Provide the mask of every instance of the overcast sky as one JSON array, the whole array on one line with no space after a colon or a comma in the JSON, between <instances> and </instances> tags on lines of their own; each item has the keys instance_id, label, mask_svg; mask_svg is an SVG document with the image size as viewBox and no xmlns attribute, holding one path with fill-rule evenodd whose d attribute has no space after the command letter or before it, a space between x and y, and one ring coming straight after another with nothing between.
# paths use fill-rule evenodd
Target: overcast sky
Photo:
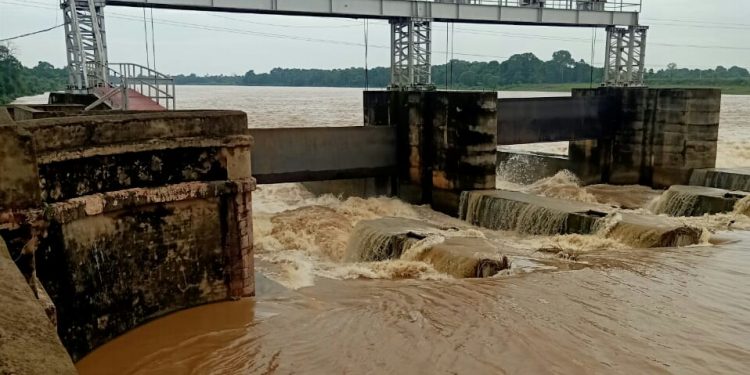
<instances>
[{"instance_id":1,"label":"overcast sky","mask_svg":"<svg viewBox=\"0 0 750 375\"><path fill-rule=\"evenodd\" d=\"M157 69L170 74L188 73L209 74L243 74L250 69L263 73L275 67L322 68L339 68L365 65L363 20L201 12L155 9L154 14ZM643 0L642 24L649 26L646 63L649 68L662 68L672 61L683 67L708 67L737 65L750 68L750 0ZM546 61L555 50L568 49L576 59L590 60L593 29L461 24L455 24L453 57L468 60L502 60L516 53L532 52ZM108 6L105 11L110 62L146 62L143 15L143 9ZM0 0L0 39L46 28L61 23L62 13L56 0ZM61 67L66 63L63 30L59 28L52 31L13 41L12 46L18 58L27 66L35 65L40 59ZM387 22L371 20L369 24L369 66L387 66L389 62L389 28ZM446 23L434 23L433 28L433 64L445 63ZM604 31L598 29L594 63L599 66L603 65ZM150 11L146 9L149 31L148 43L151 44Z\"/></svg>"}]
</instances>

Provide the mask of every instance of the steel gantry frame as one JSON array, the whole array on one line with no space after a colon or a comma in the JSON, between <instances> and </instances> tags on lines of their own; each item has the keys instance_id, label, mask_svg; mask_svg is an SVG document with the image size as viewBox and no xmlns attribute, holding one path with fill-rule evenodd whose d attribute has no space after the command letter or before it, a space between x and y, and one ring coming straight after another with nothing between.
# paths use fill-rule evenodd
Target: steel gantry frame
<instances>
[{"instance_id":1,"label":"steel gantry frame","mask_svg":"<svg viewBox=\"0 0 750 375\"><path fill-rule=\"evenodd\" d=\"M431 84L431 22L426 19L407 18L390 20L391 30L391 80L390 89L409 88L428 88Z\"/></svg>"},{"instance_id":2,"label":"steel gantry frame","mask_svg":"<svg viewBox=\"0 0 750 375\"><path fill-rule=\"evenodd\" d=\"M603 82L604 86L644 86L646 41L648 27L644 26L632 26L624 28L613 26L607 27L606 52Z\"/></svg>"},{"instance_id":3,"label":"steel gantry frame","mask_svg":"<svg viewBox=\"0 0 750 375\"><path fill-rule=\"evenodd\" d=\"M620 86L640 86L644 84L645 45L647 27L637 25L642 1L635 0L624 9L622 3L611 5L605 0L548 1L526 0L304 0L230 2L209 0L60 0L64 15L66 44L69 69L69 92L85 92L93 87L109 85L106 37L103 11L105 4L127 6L293 15L308 16L389 19L391 27L391 89L431 87L431 22L460 22L501 24L600 27L607 27L607 45L603 85Z\"/></svg>"},{"instance_id":4,"label":"steel gantry frame","mask_svg":"<svg viewBox=\"0 0 750 375\"><path fill-rule=\"evenodd\" d=\"M107 52L104 16L103 12L105 4L104 0L63 0L60 5L63 11L67 56L69 71L69 91L77 93L85 93L90 88L107 82Z\"/></svg>"}]
</instances>

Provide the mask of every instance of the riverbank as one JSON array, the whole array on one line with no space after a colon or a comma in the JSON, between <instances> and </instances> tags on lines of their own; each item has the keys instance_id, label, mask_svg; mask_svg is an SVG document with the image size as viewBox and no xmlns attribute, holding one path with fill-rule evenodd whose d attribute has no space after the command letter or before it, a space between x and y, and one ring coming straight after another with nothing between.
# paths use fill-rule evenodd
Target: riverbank
<instances>
[{"instance_id":1,"label":"riverbank","mask_svg":"<svg viewBox=\"0 0 750 375\"><path fill-rule=\"evenodd\" d=\"M592 85L588 83L571 83L549 84L527 84L500 86L492 88L484 87L468 87L456 85L448 86L448 89L457 90L507 91L520 92L520 91L533 92L569 92L573 89L597 87L601 84L597 82ZM697 85L648 84L647 86L653 88L718 88L722 90L722 94L729 95L750 95L750 85L733 85L715 86L707 85L703 86ZM177 86L215 86L238 87L257 87L317 88L346 89L365 89L364 87L358 86L310 86L306 85L296 86L274 85L260 85L258 86L210 83L203 84L199 83L192 83L188 84L177 84ZM382 90L387 89L384 87L374 87L370 86L368 90ZM436 89L446 89L446 85L435 84Z\"/></svg>"},{"instance_id":2,"label":"riverbank","mask_svg":"<svg viewBox=\"0 0 750 375\"><path fill-rule=\"evenodd\" d=\"M594 85L577 83L565 83L561 84L528 84L497 87L496 91L524 91L547 92L567 92L577 88L585 88L596 87L600 84L596 83L592 84ZM660 84L647 84L648 87L655 88L718 88L722 90L722 94L729 95L750 95L750 85L707 85L703 86L699 85Z\"/></svg>"}]
</instances>

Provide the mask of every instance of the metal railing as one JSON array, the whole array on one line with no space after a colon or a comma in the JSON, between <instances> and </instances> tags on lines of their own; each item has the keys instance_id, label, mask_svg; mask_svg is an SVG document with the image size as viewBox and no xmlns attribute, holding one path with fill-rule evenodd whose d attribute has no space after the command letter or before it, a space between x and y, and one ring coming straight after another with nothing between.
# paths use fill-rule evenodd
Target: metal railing
<instances>
[{"instance_id":1,"label":"metal railing","mask_svg":"<svg viewBox=\"0 0 750 375\"><path fill-rule=\"evenodd\" d=\"M421 0L430 2L443 3L485 5L492 5L512 7L530 7L560 9L575 10L598 11L635 12L640 12L642 8L642 0Z\"/></svg>"},{"instance_id":2,"label":"metal railing","mask_svg":"<svg viewBox=\"0 0 750 375\"><path fill-rule=\"evenodd\" d=\"M105 68L99 64L90 62L86 64L89 83L92 87L107 87L129 89L133 90L151 99L168 110L174 110L176 107L174 78L154 70L148 67L132 63L109 63ZM123 98L124 109L127 109L127 94Z\"/></svg>"}]
</instances>

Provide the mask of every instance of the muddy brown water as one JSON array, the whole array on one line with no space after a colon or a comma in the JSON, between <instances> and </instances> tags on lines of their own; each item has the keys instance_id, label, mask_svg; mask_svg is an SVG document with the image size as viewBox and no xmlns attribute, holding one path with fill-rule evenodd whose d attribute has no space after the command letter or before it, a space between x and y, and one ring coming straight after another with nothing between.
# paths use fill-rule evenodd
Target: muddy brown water
<instances>
[{"instance_id":1,"label":"muddy brown water","mask_svg":"<svg viewBox=\"0 0 750 375\"><path fill-rule=\"evenodd\" d=\"M589 255L590 265L574 271L534 272L487 280L319 280L315 286L288 293L260 286L258 298L205 306L180 312L141 327L100 348L77 364L82 374L114 373L135 374L194 373L218 374L237 373L305 373L316 374L409 373L486 374L511 373L667 373L690 374L750 372L750 256L747 246L749 233L732 232L721 236L731 242L716 246L655 250L621 250Z\"/></svg>"},{"instance_id":2,"label":"muddy brown water","mask_svg":"<svg viewBox=\"0 0 750 375\"><path fill-rule=\"evenodd\" d=\"M298 185L261 186L254 196L254 225L258 283L257 298L202 306L176 313L141 326L104 345L76 364L81 374L483 374L524 373L599 374L603 373L736 374L750 373L750 230L750 217L737 213L679 219L714 233L711 241L698 246L662 249L634 249L598 235L534 236L476 228L423 207L411 206L394 199L315 197ZM457 280L441 274L427 264L403 259L382 262L348 263L343 259L351 229L358 221L390 216L414 218L456 228L465 235L486 237L511 259L512 270L485 280ZM235 108L247 111L251 126L352 126L362 124L361 89L216 87L178 87L178 91L182 108ZM525 187L507 183L503 187L559 198L616 205L642 213L661 193L644 187L577 186L574 176L562 174ZM718 163L719 167L750 166L750 96L724 96L723 100ZM565 153L565 144L523 146L539 151ZM500 93L506 97L551 95L544 93Z\"/></svg>"}]
</instances>

